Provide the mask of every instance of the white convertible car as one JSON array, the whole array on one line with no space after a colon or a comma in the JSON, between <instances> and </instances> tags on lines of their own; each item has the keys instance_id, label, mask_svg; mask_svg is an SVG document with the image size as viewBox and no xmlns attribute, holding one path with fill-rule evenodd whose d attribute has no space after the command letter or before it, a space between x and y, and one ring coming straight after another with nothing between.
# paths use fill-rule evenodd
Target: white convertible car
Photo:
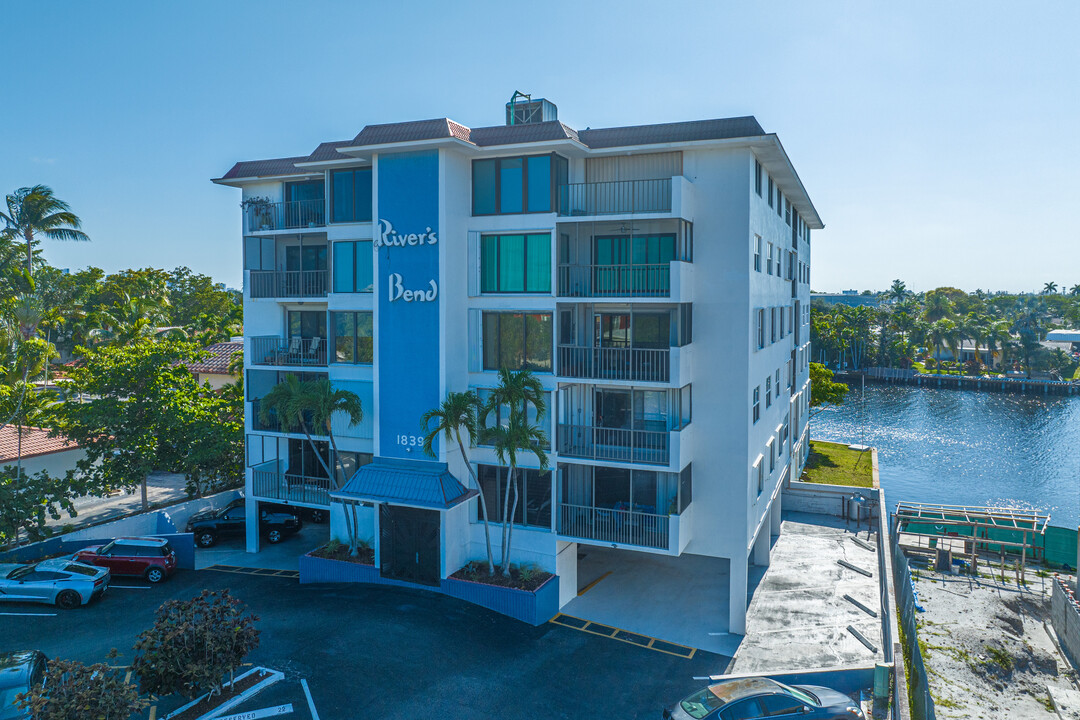
<instances>
[{"instance_id":1,"label":"white convertible car","mask_svg":"<svg viewBox=\"0 0 1080 720\"><path fill-rule=\"evenodd\" d=\"M66 610L87 604L107 590L111 572L107 569L60 558L23 565L0 564L0 601L35 602L54 604Z\"/></svg>"}]
</instances>

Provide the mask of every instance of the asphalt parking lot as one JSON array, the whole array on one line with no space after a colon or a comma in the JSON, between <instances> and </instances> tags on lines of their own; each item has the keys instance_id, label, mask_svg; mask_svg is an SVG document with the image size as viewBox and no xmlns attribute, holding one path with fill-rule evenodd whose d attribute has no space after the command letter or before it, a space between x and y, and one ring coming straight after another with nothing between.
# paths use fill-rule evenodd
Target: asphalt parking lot
<instances>
[{"instance_id":1,"label":"asphalt parking lot","mask_svg":"<svg viewBox=\"0 0 1080 720\"><path fill-rule=\"evenodd\" d=\"M687 659L550 623L534 628L467 603L419 590L353 585L300 585L295 578L203 570L180 572L159 586L118 578L99 602L68 612L41 605L5 604L0 615L0 651L34 648L52 657L66 657L88 662L102 661L111 647L122 654L113 664L130 663L136 636L152 624L155 609L166 599L191 597L204 589L230 589L260 618L260 647L248 658L251 662L285 672L288 683L244 708L276 703L277 695L295 697L300 678L307 680L320 719L445 717L450 718L503 717L558 718L658 718L664 706L703 685L693 677L724 672L730 658L701 652ZM307 709L298 707L296 717L306 717Z\"/></svg>"}]
</instances>

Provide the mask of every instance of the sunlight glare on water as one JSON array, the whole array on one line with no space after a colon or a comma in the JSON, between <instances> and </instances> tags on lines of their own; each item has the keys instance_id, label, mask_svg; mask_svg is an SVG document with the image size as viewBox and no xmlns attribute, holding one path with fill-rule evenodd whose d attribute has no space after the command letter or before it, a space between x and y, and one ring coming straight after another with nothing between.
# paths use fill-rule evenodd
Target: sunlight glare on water
<instances>
[{"instance_id":1,"label":"sunlight glare on water","mask_svg":"<svg viewBox=\"0 0 1080 720\"><path fill-rule=\"evenodd\" d=\"M813 415L810 438L869 445L878 449L881 482L890 506L899 501L1026 508L1051 513L1051 525L1076 527L1080 508L1080 397L1034 395L868 384L864 391L853 386L842 406Z\"/></svg>"}]
</instances>

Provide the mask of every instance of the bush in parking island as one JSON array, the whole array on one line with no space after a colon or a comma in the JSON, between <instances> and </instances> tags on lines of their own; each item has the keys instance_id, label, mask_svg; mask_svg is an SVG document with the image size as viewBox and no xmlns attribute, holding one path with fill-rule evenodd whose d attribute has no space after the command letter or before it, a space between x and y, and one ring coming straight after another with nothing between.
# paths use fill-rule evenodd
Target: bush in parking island
<instances>
[{"instance_id":1,"label":"bush in parking island","mask_svg":"<svg viewBox=\"0 0 1080 720\"><path fill-rule=\"evenodd\" d=\"M33 687L29 692L18 695L16 701L21 709L28 711L29 715L37 720L74 720L127 719L147 706L147 702L139 696L138 689L133 685L126 683L122 674L105 663L88 665L72 660L53 659L47 663L47 682Z\"/></svg>"},{"instance_id":2,"label":"bush in parking island","mask_svg":"<svg viewBox=\"0 0 1080 720\"><path fill-rule=\"evenodd\" d=\"M154 626L141 634L134 648L137 654L131 668L139 678L141 692L159 695L180 694L192 700L208 693L212 695L221 692L226 679L232 680L234 674L249 653L258 647L260 631L255 628L258 617L248 612L243 604L226 590L220 592L204 590L199 596L185 601L175 600L167 601L157 610Z\"/></svg>"}]
</instances>

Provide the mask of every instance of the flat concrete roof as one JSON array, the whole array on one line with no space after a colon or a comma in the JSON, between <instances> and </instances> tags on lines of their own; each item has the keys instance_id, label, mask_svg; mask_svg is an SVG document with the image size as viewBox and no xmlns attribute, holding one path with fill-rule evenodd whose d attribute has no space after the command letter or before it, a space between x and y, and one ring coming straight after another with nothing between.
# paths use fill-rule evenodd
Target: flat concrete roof
<instances>
[{"instance_id":1,"label":"flat concrete roof","mask_svg":"<svg viewBox=\"0 0 1080 720\"><path fill-rule=\"evenodd\" d=\"M734 674L864 665L883 660L879 591L879 560L877 550L868 550L855 542L854 520L848 528L842 518L795 512L784 512L781 532L771 550L769 567L755 590L747 612L747 631L728 671ZM878 649L872 653L847 629L850 624ZM864 522L858 539L877 547L877 533L867 533ZM874 618L843 596L850 596L878 614ZM839 559L870 572L869 577L840 565Z\"/></svg>"}]
</instances>

